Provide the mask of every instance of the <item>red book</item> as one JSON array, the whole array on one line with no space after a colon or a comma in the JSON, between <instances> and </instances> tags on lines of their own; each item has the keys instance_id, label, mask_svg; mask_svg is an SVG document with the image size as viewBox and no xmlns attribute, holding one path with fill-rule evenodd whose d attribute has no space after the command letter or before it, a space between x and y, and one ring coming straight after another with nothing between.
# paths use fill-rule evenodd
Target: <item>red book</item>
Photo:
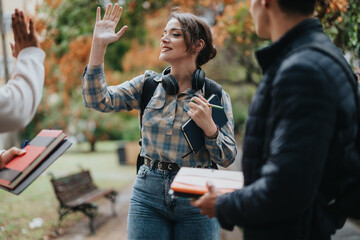
<instances>
[{"instance_id":1,"label":"red book","mask_svg":"<svg viewBox=\"0 0 360 240\"><path fill-rule=\"evenodd\" d=\"M10 189L14 189L30 172L44 160L49 153L53 150L63 141L66 136L62 130L43 130L24 148L26 151L26 153L20 156L16 156L15 158L5 165L5 166L0 172L0 186Z\"/></svg>"}]
</instances>

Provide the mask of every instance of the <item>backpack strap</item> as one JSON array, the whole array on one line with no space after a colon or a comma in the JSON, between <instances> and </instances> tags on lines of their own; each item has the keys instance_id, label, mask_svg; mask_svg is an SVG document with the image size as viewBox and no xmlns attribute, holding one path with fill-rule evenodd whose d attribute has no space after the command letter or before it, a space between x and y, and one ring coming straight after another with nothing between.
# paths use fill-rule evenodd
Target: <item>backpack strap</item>
<instances>
[{"instance_id":1,"label":"backpack strap","mask_svg":"<svg viewBox=\"0 0 360 240\"><path fill-rule=\"evenodd\" d=\"M149 75L145 74L144 79L145 77L144 84L142 90L140 106L140 128L142 125L142 119L143 113L145 109L152 97L156 88L158 87L159 82L155 81L155 78L160 75L154 72L151 72Z\"/></svg>"},{"instance_id":2,"label":"backpack strap","mask_svg":"<svg viewBox=\"0 0 360 240\"><path fill-rule=\"evenodd\" d=\"M317 43L313 43L297 48L300 50L304 49L309 48L313 49L321 53L330 57L338 64L339 64L346 74L348 82L349 82L353 89L354 93L356 106L357 108L357 112L359 124L360 124L360 101L359 103L360 95L360 91L359 86L356 75L352 69L348 63L347 65L346 59L342 56L341 56L334 51L330 49L328 49L322 45Z\"/></svg>"},{"instance_id":3,"label":"backpack strap","mask_svg":"<svg viewBox=\"0 0 360 240\"><path fill-rule=\"evenodd\" d=\"M219 95L218 96L220 100L222 97L222 86L214 81L208 78L205 78L205 99L207 99L213 94Z\"/></svg>"},{"instance_id":4,"label":"backpack strap","mask_svg":"<svg viewBox=\"0 0 360 240\"><path fill-rule=\"evenodd\" d=\"M141 135L142 121L143 114L145 109L152 97L159 83L160 82L155 81L155 78L160 75L154 72L149 73L151 74L145 74L144 79L145 77L144 84L142 90L140 105L140 115L139 119L140 123L140 136L139 145L142 146L142 139ZM140 156L140 151L137 158L137 168L136 172L138 172L139 168L144 164L144 158Z\"/></svg>"},{"instance_id":5,"label":"backpack strap","mask_svg":"<svg viewBox=\"0 0 360 240\"><path fill-rule=\"evenodd\" d=\"M349 65L347 63L344 57L340 55L333 50L329 49L322 45L317 43L309 43L311 44L306 44L296 48L292 50L283 57L280 60L277 65L281 64L282 61L286 59L290 56L300 51L308 49L312 49L325 55L329 57L335 61L344 71L347 77L348 81L351 85L355 95L355 101L357 109L357 113L359 125L360 127L360 91L356 76ZM264 142L264 150L263 159L265 160L269 154L269 144L271 136L274 130L274 124L275 120L274 119L269 123L270 129L265 133ZM360 134L359 129L357 138L357 142L360 143Z\"/></svg>"},{"instance_id":6,"label":"backpack strap","mask_svg":"<svg viewBox=\"0 0 360 240\"><path fill-rule=\"evenodd\" d=\"M328 211L334 211L337 215L337 217L342 221L336 221L341 224L337 226L338 228L342 227L345 221L344 217L351 217L355 219L360 219L360 208L358 204L360 199L360 178L355 174L356 179L355 182L347 184L340 196L334 196L336 197L328 202L322 193L318 191L317 197L318 201L329 208ZM360 139L360 90L356 75L352 69L343 56L338 54L334 51L326 48L320 44L311 44L303 46L303 48L310 48L322 53L332 58L336 63L340 65L344 72L346 73L347 79L353 89L357 111L357 117L358 127L356 139L356 143L357 149L359 149Z\"/></svg>"},{"instance_id":7,"label":"backpack strap","mask_svg":"<svg viewBox=\"0 0 360 240\"><path fill-rule=\"evenodd\" d=\"M356 75L344 57L335 51L327 48L321 44L315 43L310 43L312 44L307 44L294 49L287 54L282 60L295 53L307 49L312 49L323 54L324 55L329 57L335 61L343 70L346 75L346 79L350 84L353 90L357 110L358 124L358 129L356 141L358 147L360 143L360 90ZM332 209L331 211L336 211L334 212L341 215L338 216L346 216L352 217L356 219L360 219L360 208L357 207L360 194L359 183L359 179L354 183L349 185L347 191L346 195L342 196L341 195L341 199L335 198L328 203L322 193L318 192L316 197L320 204ZM270 124L271 128L265 135L265 141L264 143L266 151L264 153L265 156L268 156L269 151L268 147L271 135L272 135L274 130L274 126L273 122Z\"/></svg>"}]
</instances>

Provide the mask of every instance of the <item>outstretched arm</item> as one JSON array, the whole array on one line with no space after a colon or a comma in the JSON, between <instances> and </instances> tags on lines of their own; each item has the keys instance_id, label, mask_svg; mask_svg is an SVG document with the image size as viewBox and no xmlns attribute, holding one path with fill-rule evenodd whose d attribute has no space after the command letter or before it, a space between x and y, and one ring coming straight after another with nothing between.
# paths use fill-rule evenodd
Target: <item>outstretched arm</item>
<instances>
[{"instance_id":1,"label":"outstretched arm","mask_svg":"<svg viewBox=\"0 0 360 240\"><path fill-rule=\"evenodd\" d=\"M16 9L14 14L12 14L12 27L14 34L14 38L15 42L10 44L12 48L12 54L17 60L11 77L5 86L0 87L0 132L12 131L26 126L32 119L36 111L41 99L44 80L44 67L43 62L46 54L39 48L39 43L34 31L34 25L32 19L29 20L29 31L23 14L23 12Z\"/></svg>"}]
</instances>

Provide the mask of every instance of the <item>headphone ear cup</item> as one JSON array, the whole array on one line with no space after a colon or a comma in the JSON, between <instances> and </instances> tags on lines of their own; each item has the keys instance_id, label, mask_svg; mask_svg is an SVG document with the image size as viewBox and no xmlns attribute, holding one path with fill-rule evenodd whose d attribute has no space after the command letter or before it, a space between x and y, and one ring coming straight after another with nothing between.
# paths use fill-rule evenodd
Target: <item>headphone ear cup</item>
<instances>
[{"instance_id":1,"label":"headphone ear cup","mask_svg":"<svg viewBox=\"0 0 360 240\"><path fill-rule=\"evenodd\" d=\"M165 75L164 74L162 81L162 85L166 92L170 95L176 95L179 91L179 87L177 81L173 75L169 74Z\"/></svg>"},{"instance_id":2,"label":"headphone ear cup","mask_svg":"<svg viewBox=\"0 0 360 240\"><path fill-rule=\"evenodd\" d=\"M205 72L200 68L199 68L194 71L192 79L192 88L197 91L198 90L199 90L203 87L205 80Z\"/></svg>"}]
</instances>

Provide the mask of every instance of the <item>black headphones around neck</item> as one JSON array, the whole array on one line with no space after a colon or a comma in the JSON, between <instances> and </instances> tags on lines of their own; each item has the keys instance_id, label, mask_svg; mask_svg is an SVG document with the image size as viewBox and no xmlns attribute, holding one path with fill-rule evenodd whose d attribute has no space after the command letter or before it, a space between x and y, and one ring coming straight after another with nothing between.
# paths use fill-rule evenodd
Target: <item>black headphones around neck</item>
<instances>
[{"instance_id":1,"label":"black headphones around neck","mask_svg":"<svg viewBox=\"0 0 360 240\"><path fill-rule=\"evenodd\" d=\"M172 66L166 67L162 73L162 85L168 95L176 95L179 91L179 86L176 79L175 78L171 73L170 75L171 67ZM205 81L205 73L201 68L197 68L194 72L192 78L192 88L196 91L200 90L203 86Z\"/></svg>"}]
</instances>

